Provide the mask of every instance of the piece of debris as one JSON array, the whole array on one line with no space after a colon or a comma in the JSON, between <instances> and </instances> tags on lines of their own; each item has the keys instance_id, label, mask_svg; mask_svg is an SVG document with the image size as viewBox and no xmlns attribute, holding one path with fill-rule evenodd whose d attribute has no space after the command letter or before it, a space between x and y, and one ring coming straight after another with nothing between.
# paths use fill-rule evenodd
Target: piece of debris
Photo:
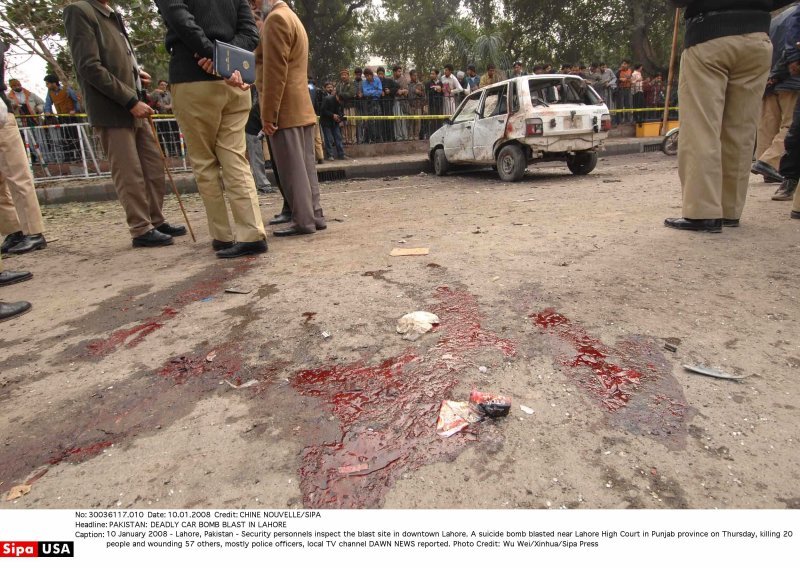
<instances>
[{"instance_id":1,"label":"piece of debris","mask_svg":"<svg viewBox=\"0 0 800 568\"><path fill-rule=\"evenodd\" d=\"M347 475L364 471L369 469L368 464L364 463L358 465L348 466L343 466L338 468L338 471L340 474Z\"/></svg>"},{"instance_id":2,"label":"piece of debris","mask_svg":"<svg viewBox=\"0 0 800 568\"><path fill-rule=\"evenodd\" d=\"M249 388L258 384L259 382L258 380L253 379L243 384L238 386L234 384L227 380L223 381L231 387L238 390L240 389L244 389Z\"/></svg>"},{"instance_id":3,"label":"piece of debris","mask_svg":"<svg viewBox=\"0 0 800 568\"><path fill-rule=\"evenodd\" d=\"M407 314L398 320L396 330L398 334L403 334L403 339L413 341L432 330L434 326L441 323L437 315L427 312L420 311Z\"/></svg>"},{"instance_id":4,"label":"piece of debris","mask_svg":"<svg viewBox=\"0 0 800 568\"><path fill-rule=\"evenodd\" d=\"M246 295L251 293L251 290L244 290L232 288L228 288L230 289L225 289L224 292L229 294Z\"/></svg>"},{"instance_id":5,"label":"piece of debris","mask_svg":"<svg viewBox=\"0 0 800 568\"><path fill-rule=\"evenodd\" d=\"M425 172L420 172L418 175L418 177L426 177L428 174Z\"/></svg>"},{"instance_id":6,"label":"piece of debris","mask_svg":"<svg viewBox=\"0 0 800 568\"><path fill-rule=\"evenodd\" d=\"M442 402L437 423L437 434L443 437L450 437L472 424L479 422L483 418L471 406L469 402L459 402L446 400Z\"/></svg>"},{"instance_id":7,"label":"piece of debris","mask_svg":"<svg viewBox=\"0 0 800 568\"><path fill-rule=\"evenodd\" d=\"M478 370L482 373L484 374L488 373L488 368L484 366L480 366Z\"/></svg>"},{"instance_id":8,"label":"piece of debris","mask_svg":"<svg viewBox=\"0 0 800 568\"><path fill-rule=\"evenodd\" d=\"M738 382L746 378L746 376L732 375L719 370L704 367L697 365L690 365L684 364L683 368L689 371L714 378Z\"/></svg>"},{"instance_id":9,"label":"piece of debris","mask_svg":"<svg viewBox=\"0 0 800 568\"><path fill-rule=\"evenodd\" d=\"M602 181L604 182L602 183L620 183L623 181L619 179L607 179Z\"/></svg>"},{"instance_id":10,"label":"piece of debris","mask_svg":"<svg viewBox=\"0 0 800 568\"><path fill-rule=\"evenodd\" d=\"M335 222L342 223L346 222L342 219L338 218L333 218L334 223Z\"/></svg>"},{"instance_id":11,"label":"piece of debris","mask_svg":"<svg viewBox=\"0 0 800 568\"><path fill-rule=\"evenodd\" d=\"M405 240L400 240L396 242L398 242L398 244L407 244L407 241Z\"/></svg>"},{"instance_id":12,"label":"piece of debris","mask_svg":"<svg viewBox=\"0 0 800 568\"><path fill-rule=\"evenodd\" d=\"M678 349L678 346L674 344L668 342L664 344L664 349L665 349L671 352L676 353Z\"/></svg>"},{"instance_id":13,"label":"piece of debris","mask_svg":"<svg viewBox=\"0 0 800 568\"><path fill-rule=\"evenodd\" d=\"M511 399L506 397L489 393L484 393L473 389L470 396L470 404L481 414L490 418L498 418L508 416L511 408Z\"/></svg>"},{"instance_id":14,"label":"piece of debris","mask_svg":"<svg viewBox=\"0 0 800 568\"><path fill-rule=\"evenodd\" d=\"M530 415L534 414L534 410L526 406L522 405L520 405L520 410L529 415Z\"/></svg>"},{"instance_id":15,"label":"piece of debris","mask_svg":"<svg viewBox=\"0 0 800 568\"><path fill-rule=\"evenodd\" d=\"M488 232L489 231L483 230L479 227L478 226L476 230L471 233L474 234L484 234Z\"/></svg>"},{"instance_id":16,"label":"piece of debris","mask_svg":"<svg viewBox=\"0 0 800 568\"><path fill-rule=\"evenodd\" d=\"M395 248L391 251L390 256L396 257L413 256L424 256L429 255L430 251L429 248Z\"/></svg>"},{"instance_id":17,"label":"piece of debris","mask_svg":"<svg viewBox=\"0 0 800 568\"><path fill-rule=\"evenodd\" d=\"M213 362L217 355L217 352L215 351L211 351L211 352L207 354L206 359L207 362Z\"/></svg>"},{"instance_id":18,"label":"piece of debris","mask_svg":"<svg viewBox=\"0 0 800 568\"><path fill-rule=\"evenodd\" d=\"M31 485L18 485L11 488L8 492L6 496L6 501L12 501L17 499L29 493L31 489Z\"/></svg>"},{"instance_id":19,"label":"piece of debris","mask_svg":"<svg viewBox=\"0 0 800 568\"><path fill-rule=\"evenodd\" d=\"M332 334L327 331L323 331L322 330L321 335L323 338L323 339L327 340L332 338Z\"/></svg>"},{"instance_id":20,"label":"piece of debris","mask_svg":"<svg viewBox=\"0 0 800 568\"><path fill-rule=\"evenodd\" d=\"M399 177L388 176L383 178L382 177L382 181L395 181L399 180Z\"/></svg>"}]
</instances>

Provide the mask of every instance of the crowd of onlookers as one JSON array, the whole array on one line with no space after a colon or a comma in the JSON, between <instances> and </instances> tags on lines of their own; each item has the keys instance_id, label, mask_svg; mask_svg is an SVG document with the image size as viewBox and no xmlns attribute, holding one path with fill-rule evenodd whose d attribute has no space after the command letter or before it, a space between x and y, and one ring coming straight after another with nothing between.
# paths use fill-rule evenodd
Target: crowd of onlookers
<instances>
[{"instance_id":1,"label":"crowd of onlookers","mask_svg":"<svg viewBox=\"0 0 800 568\"><path fill-rule=\"evenodd\" d=\"M564 64L557 68L549 64L538 64L527 70L521 62L516 62L511 70L504 72L491 63L480 73L475 65L468 65L466 70L456 70L452 64L424 72L396 65L387 70L384 66L342 69L337 80L319 81L310 77L308 83L309 93L320 120L324 156L332 158L343 155L343 145L418 140L426 139L441 126L442 118L451 115L463 99L472 91L512 77L533 74L569 74L581 77L594 88L611 110L632 110L614 114L615 124L660 119L661 113L652 109L664 106L666 85L661 73L646 74L642 66L624 59L615 71L605 63L579 64ZM49 124L67 124L77 120L71 116L82 111L80 98L71 87L61 85L57 77L49 74L45 79L48 94L45 100L24 88L18 80L9 81L10 99L21 126L37 126ZM173 103L168 82L162 79L148 95L147 103L160 115L173 115ZM167 154L177 155L181 153L178 128L173 120L156 121L160 137ZM77 134L73 137L66 131L61 133L69 142L67 161L78 151ZM382 120L347 120L358 117L386 117ZM677 94L673 94L672 104L677 104Z\"/></svg>"}]
</instances>

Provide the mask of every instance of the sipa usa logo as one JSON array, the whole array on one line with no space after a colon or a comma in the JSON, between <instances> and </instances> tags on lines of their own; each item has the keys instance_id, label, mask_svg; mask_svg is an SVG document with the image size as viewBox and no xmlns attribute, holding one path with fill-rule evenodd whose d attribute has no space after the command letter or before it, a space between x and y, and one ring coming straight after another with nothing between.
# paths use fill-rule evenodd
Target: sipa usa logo
<instances>
[{"instance_id":1,"label":"sipa usa logo","mask_svg":"<svg viewBox=\"0 0 800 568\"><path fill-rule=\"evenodd\" d=\"M74 541L15 541L11 542L0 542L0 558L49 557L74 557Z\"/></svg>"}]
</instances>

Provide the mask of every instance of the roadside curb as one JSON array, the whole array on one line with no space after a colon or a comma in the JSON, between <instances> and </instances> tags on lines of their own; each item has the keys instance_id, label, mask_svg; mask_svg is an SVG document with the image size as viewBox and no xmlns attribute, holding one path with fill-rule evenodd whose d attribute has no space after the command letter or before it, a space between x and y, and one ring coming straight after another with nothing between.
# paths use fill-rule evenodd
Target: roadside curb
<instances>
[{"instance_id":1,"label":"roadside curb","mask_svg":"<svg viewBox=\"0 0 800 568\"><path fill-rule=\"evenodd\" d=\"M342 166L335 164L324 164L317 168L319 181L328 182L359 178L380 178L390 176L407 176L433 172L431 164L424 154L420 154L418 159L393 156L389 158L400 158L393 162L353 163ZM111 178L92 180L85 180L84 185L68 187L36 187L36 194L41 205L57 205L71 203L86 203L116 200L117 196ZM655 150L656 141L647 139L639 139L630 141L607 144L598 154L602 157L639 154ZM175 181L180 194L192 194L198 192L195 178L190 174L173 174ZM269 172L268 176L274 184L274 179Z\"/></svg>"}]
</instances>

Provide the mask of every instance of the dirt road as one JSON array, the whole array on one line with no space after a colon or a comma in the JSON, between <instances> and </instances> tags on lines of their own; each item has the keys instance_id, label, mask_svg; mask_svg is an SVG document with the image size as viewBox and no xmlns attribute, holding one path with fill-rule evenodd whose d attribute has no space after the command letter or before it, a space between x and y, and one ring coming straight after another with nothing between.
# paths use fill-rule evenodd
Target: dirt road
<instances>
[{"instance_id":1,"label":"dirt road","mask_svg":"<svg viewBox=\"0 0 800 568\"><path fill-rule=\"evenodd\" d=\"M789 220L789 204L770 201L774 188L754 179L742 226L719 235L688 234L663 228L663 217L681 215L675 160L658 155L604 159L594 175L577 179L558 166L534 170L522 184L503 184L490 172L439 178L429 176L330 184L322 189L329 230L308 237L270 240L268 256L222 263L213 257L199 200L188 198L199 240L155 251L132 250L117 203L48 208L47 236L56 240L44 251L7 261L7 268L34 271L34 281L3 290L3 300L31 300L33 313L0 326L0 492L27 481L31 493L0 506L12 508L70 507L715 508L782 508L799 506L800 306L800 222ZM434 431L441 400L466 400L472 387L513 397L512 415L441 440ZM442 323L435 331L412 343L394 332L398 317L422 309L437 313ZM738 384L686 373L682 363L703 364L747 377ZM428 257L390 258L393 247L430 247ZM265 219L278 210L276 197L262 202ZM173 204L169 220L181 220Z\"/></svg>"}]
</instances>

